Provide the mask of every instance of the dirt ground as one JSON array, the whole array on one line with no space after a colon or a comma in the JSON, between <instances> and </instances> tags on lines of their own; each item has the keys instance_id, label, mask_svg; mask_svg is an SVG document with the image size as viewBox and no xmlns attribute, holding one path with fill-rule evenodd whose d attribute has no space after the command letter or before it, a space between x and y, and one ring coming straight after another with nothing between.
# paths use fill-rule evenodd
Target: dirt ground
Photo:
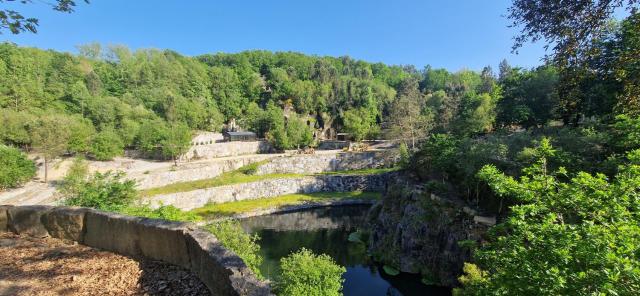
<instances>
[{"instance_id":1,"label":"dirt ground","mask_svg":"<svg viewBox=\"0 0 640 296\"><path fill-rule=\"evenodd\" d=\"M70 244L59 239L47 238L42 239L20 236L10 233L0 233L0 295L163 295L210 295L207 289L197 277L187 270L172 265L154 261L138 260L76 244Z\"/></svg>"}]
</instances>

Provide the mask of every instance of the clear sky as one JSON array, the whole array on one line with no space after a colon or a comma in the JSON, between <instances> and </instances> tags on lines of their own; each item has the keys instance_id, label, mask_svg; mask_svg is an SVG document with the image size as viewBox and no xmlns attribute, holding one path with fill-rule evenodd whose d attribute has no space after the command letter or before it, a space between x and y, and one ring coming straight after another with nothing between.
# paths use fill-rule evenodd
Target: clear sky
<instances>
[{"instance_id":1,"label":"clear sky","mask_svg":"<svg viewBox=\"0 0 640 296\"><path fill-rule=\"evenodd\" d=\"M40 19L39 34L0 35L1 40L14 42L20 45L74 52L76 45L94 42L126 45L133 49L144 48L171 49L186 55L222 52L236 52L252 49L263 49L275 51L296 51L308 54L337 56L348 55L356 59L391 64L412 64L420 69L427 64L455 71L464 68L479 70L486 65L496 66L505 57L513 65L528 67L539 65L544 52L541 44L526 45L518 55L511 54L512 37L517 33L517 29L507 28L508 21L505 16L510 0L459 0L455 1L435 0L324 0L320 1L278 0L263 1L255 0L214 1L196 0L187 1L165 0L91 0L89 6L81 1L73 14L55 12L45 4L48 0L37 0L30 4L1 4L20 11L26 16L33 16Z\"/></svg>"}]
</instances>

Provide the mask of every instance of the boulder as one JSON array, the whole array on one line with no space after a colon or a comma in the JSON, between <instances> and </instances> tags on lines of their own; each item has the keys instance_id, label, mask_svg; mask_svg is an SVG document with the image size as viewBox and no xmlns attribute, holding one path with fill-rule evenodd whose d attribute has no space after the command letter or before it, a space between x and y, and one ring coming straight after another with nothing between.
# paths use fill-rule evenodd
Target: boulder
<instances>
[{"instance_id":1,"label":"boulder","mask_svg":"<svg viewBox=\"0 0 640 296\"><path fill-rule=\"evenodd\" d=\"M85 215L88 209L84 208L62 207L58 207L52 209L42 216L42 222L49 233L52 237L75 241L82 243L84 239L85 229Z\"/></svg>"},{"instance_id":2,"label":"boulder","mask_svg":"<svg viewBox=\"0 0 640 296\"><path fill-rule=\"evenodd\" d=\"M48 213L52 208L49 206L34 205L32 206L11 207L7 209L8 223L8 229L17 234L22 234L37 237L46 237L50 235L42 222L42 217Z\"/></svg>"}]
</instances>

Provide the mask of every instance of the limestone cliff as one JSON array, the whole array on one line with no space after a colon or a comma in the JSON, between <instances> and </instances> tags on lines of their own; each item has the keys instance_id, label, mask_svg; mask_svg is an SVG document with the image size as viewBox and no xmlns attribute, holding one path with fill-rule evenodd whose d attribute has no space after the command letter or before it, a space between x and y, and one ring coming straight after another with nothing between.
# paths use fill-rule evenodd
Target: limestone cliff
<instances>
[{"instance_id":1,"label":"limestone cliff","mask_svg":"<svg viewBox=\"0 0 640 296\"><path fill-rule=\"evenodd\" d=\"M406 177L399 177L389 182L383 198L370 209L369 216L370 237L369 244L370 251L375 260L405 272L422 274L426 282L439 285L456 286L464 262L471 260L470 248L464 246L465 241L479 241L486 230L488 226L474 222L474 211L465 206L462 202L441 198L429 193Z\"/></svg>"}]
</instances>

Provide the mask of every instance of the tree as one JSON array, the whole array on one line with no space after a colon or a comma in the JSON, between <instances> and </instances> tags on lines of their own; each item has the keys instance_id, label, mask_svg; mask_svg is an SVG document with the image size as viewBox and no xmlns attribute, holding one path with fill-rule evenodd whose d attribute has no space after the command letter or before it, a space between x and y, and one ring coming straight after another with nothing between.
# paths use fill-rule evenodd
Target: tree
<instances>
[{"instance_id":1,"label":"tree","mask_svg":"<svg viewBox=\"0 0 640 296\"><path fill-rule=\"evenodd\" d=\"M593 62L593 57L600 55L602 51L599 47L601 40L606 39L609 32L609 19L617 9L624 8L635 14L640 0L555 0L551 1L535 0L515 0L509 10L509 19L513 22L512 26L521 28L520 34L515 37L514 51L526 42L544 40L548 46L553 45L553 52L552 59L559 72L559 80L558 91L560 103L560 111L564 124L578 124L583 115L587 115L591 106L589 93L594 91L585 91L585 89L594 84L590 79L599 64Z\"/></svg>"},{"instance_id":2,"label":"tree","mask_svg":"<svg viewBox=\"0 0 640 296\"><path fill-rule=\"evenodd\" d=\"M13 34L18 34L22 32L27 32L37 33L37 27L39 26L38 19L30 17L25 17L19 12L9 9L0 10L0 29L4 30L8 30ZM73 12L76 5L76 1L70 0L55 0L54 3L45 3L50 6L56 11L69 13ZM27 0L23 0L19 2L23 4L31 3L33 1ZM14 0L2 0L0 3L14 2ZM83 1L88 4L88 0Z\"/></svg>"},{"instance_id":3,"label":"tree","mask_svg":"<svg viewBox=\"0 0 640 296\"><path fill-rule=\"evenodd\" d=\"M122 155L124 147L123 143L119 136L114 131L108 130L104 130L96 135L92 142L91 147L91 154L98 160L103 161L112 160L116 156Z\"/></svg>"},{"instance_id":4,"label":"tree","mask_svg":"<svg viewBox=\"0 0 640 296\"><path fill-rule=\"evenodd\" d=\"M31 136L34 147L43 155L45 172L44 182L48 182L48 166L50 161L67 151L70 135L70 131L68 127L69 120L65 116L51 115L45 115L39 119L35 126L31 130Z\"/></svg>"},{"instance_id":5,"label":"tree","mask_svg":"<svg viewBox=\"0 0 640 296\"><path fill-rule=\"evenodd\" d=\"M627 154L628 162L620 167L619 173L611 180L601 174L578 173L567 181L561 181L569 176L565 169L550 171L547 166L548 158L556 152L546 140L536 149L537 161L530 167L523 170L524 176L518 180L503 174L492 166L486 166L479 173L479 177L488 183L497 195L510 198L517 202L507 219L490 231L489 241L475 253L480 269L464 278L465 288L458 293L466 295L494 295L498 293L508 295L594 295L598 294L635 295L640 288L640 262L637 251L640 246L640 202L637 197L640 192L640 150L634 150Z\"/></svg>"},{"instance_id":6,"label":"tree","mask_svg":"<svg viewBox=\"0 0 640 296\"><path fill-rule=\"evenodd\" d=\"M281 259L280 265L282 270L280 279L277 283L277 290L279 295L291 296L296 295L325 296L335 296L342 295L341 291L343 282L342 275L347 270L343 267L336 264L332 258L325 254L315 255L309 250L302 248L301 250Z\"/></svg>"},{"instance_id":7,"label":"tree","mask_svg":"<svg viewBox=\"0 0 640 296\"><path fill-rule=\"evenodd\" d=\"M177 166L177 160L179 156L186 152L191 146L191 142L192 138L190 129L185 124L179 123L174 123L169 126L168 131L165 138L161 140L160 144L162 148L162 152L163 156L167 157L173 160L175 165Z\"/></svg>"},{"instance_id":8,"label":"tree","mask_svg":"<svg viewBox=\"0 0 640 296\"><path fill-rule=\"evenodd\" d=\"M352 136L355 141L360 141L368 137L376 135L378 131L378 127L375 123L375 116L371 112L371 111L365 108L359 108L355 109L348 110L343 113L343 117L344 131L348 133Z\"/></svg>"},{"instance_id":9,"label":"tree","mask_svg":"<svg viewBox=\"0 0 640 296\"><path fill-rule=\"evenodd\" d=\"M6 146L0 144L0 189L16 187L29 180L36 174L36 168L34 163L30 160L18 149Z\"/></svg>"},{"instance_id":10,"label":"tree","mask_svg":"<svg viewBox=\"0 0 640 296\"><path fill-rule=\"evenodd\" d=\"M434 118L433 113L426 111L429 113L424 114L420 105L416 97L409 97L402 95L392 104L389 117L390 121L390 136L401 139L406 142L408 140L411 144L411 148L415 150L416 139L428 137L428 132L433 128L434 122Z\"/></svg>"}]
</instances>

